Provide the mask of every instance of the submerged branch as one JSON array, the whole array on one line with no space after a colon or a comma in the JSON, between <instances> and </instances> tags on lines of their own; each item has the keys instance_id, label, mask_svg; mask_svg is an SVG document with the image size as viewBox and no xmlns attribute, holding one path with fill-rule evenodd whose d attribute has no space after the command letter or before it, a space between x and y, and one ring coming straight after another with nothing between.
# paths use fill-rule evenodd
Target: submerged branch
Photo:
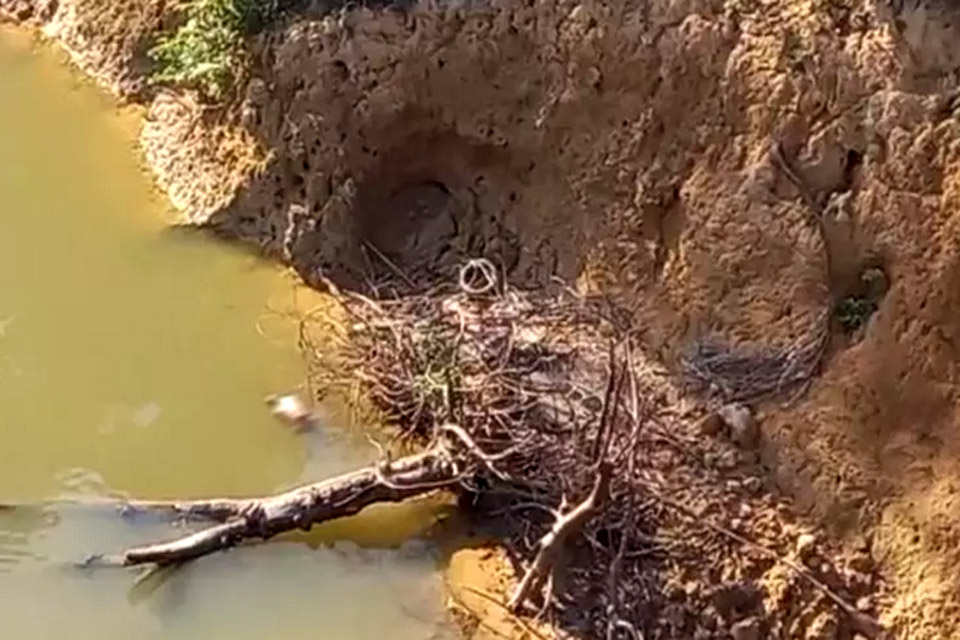
<instances>
[{"instance_id":1,"label":"submerged branch","mask_svg":"<svg viewBox=\"0 0 960 640\"><path fill-rule=\"evenodd\" d=\"M117 557L94 558L105 563L126 566L154 563L162 565L184 562L234 546L245 540L256 539L265 540L282 533L296 529L309 530L314 524L355 514L373 503L397 502L454 484L461 478L463 466L442 442L421 453L405 457L393 462L378 464L269 497L241 500L221 500L164 503L160 502L138 503L155 509L172 510L180 514L205 516L222 522L198 532L166 542L128 549Z\"/></svg>"}]
</instances>

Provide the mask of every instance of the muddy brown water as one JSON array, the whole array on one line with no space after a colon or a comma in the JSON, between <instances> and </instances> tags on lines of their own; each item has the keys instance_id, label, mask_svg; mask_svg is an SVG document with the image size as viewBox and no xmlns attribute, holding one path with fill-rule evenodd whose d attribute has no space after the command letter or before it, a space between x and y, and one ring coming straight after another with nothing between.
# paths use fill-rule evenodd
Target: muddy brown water
<instances>
[{"instance_id":1,"label":"muddy brown water","mask_svg":"<svg viewBox=\"0 0 960 640\"><path fill-rule=\"evenodd\" d=\"M90 553L119 551L127 545L165 539L183 532L171 523L149 518L122 518L111 512L49 502L82 494L117 492L144 498L259 495L331 475L364 463L374 455L342 413L326 407L322 432L299 437L272 420L262 400L267 393L297 388L304 376L289 312L302 307L305 292L280 270L246 253L192 235L168 230L172 215L136 164L133 117L68 69L62 56L37 45L25 34L0 27L0 503L31 505L0 511L0 636L22 640L68 638L72 640L329 638L424 638L453 636L442 618L443 589L437 548L424 534L441 513L434 503L376 509L315 531L209 557L172 572L151 574L121 569L87 571L73 565Z\"/></svg>"}]
</instances>

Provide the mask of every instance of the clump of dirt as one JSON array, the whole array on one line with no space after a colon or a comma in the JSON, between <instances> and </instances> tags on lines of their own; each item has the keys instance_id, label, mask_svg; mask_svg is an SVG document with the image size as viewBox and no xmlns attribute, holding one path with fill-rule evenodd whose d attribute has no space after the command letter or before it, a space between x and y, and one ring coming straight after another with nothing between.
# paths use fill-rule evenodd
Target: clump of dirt
<instances>
[{"instance_id":1,"label":"clump of dirt","mask_svg":"<svg viewBox=\"0 0 960 640\"><path fill-rule=\"evenodd\" d=\"M0 3L0 19L5 19L23 23L31 21L41 22L45 22L51 19L57 8L57 2L53 0L3 0Z\"/></svg>"},{"instance_id":2,"label":"clump of dirt","mask_svg":"<svg viewBox=\"0 0 960 640\"><path fill-rule=\"evenodd\" d=\"M530 639L551 637L551 630L542 625L518 618L505 609L502 603L508 599L511 591L516 585L516 579L510 567L509 561L499 541L495 539L481 540L467 538L450 556L446 576L449 593L449 610L466 640L492 640L506 638Z\"/></svg>"},{"instance_id":3,"label":"clump of dirt","mask_svg":"<svg viewBox=\"0 0 960 640\"><path fill-rule=\"evenodd\" d=\"M880 610L884 622L903 638L951 638L960 630L960 557L958 401L960 238L960 101L955 100L960 59L960 13L946 0L911 5L899 2L706 0L622 2L560 0L534 3L507 2L303 13L250 41L250 78L237 102L212 108L168 96L157 99L142 140L161 181L192 219L251 242L295 265L307 281L400 294L455 279L464 260L485 257L515 286L538 286L555 278L610 297L629 313L644 353L676 375L690 350L707 343L717 353L776 354L774 392L797 371L792 354L812 354L785 405L775 393L755 406L763 427L755 475L854 551L866 548L884 570L893 591ZM141 78L143 33L157 27L158 3L120 2L101 14L80 8L98 4L61 1L52 16L53 33L116 77ZM39 1L0 0L0 12L38 15ZM862 276L880 268L884 286L872 290Z\"/></svg>"},{"instance_id":4,"label":"clump of dirt","mask_svg":"<svg viewBox=\"0 0 960 640\"><path fill-rule=\"evenodd\" d=\"M213 213L221 210L230 203L249 178L262 168L266 154L244 129L220 123L205 112L192 98L164 91L151 101L141 133L141 145L148 164L155 171L158 185L165 190L174 206L185 212L187 221L197 224L204 223Z\"/></svg>"}]
</instances>

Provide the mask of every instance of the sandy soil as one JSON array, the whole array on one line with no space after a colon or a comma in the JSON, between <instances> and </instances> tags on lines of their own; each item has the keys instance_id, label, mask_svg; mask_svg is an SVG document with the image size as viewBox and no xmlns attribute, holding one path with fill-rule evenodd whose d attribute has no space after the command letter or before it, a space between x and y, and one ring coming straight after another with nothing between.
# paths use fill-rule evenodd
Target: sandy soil
<instances>
[{"instance_id":1,"label":"sandy soil","mask_svg":"<svg viewBox=\"0 0 960 640\"><path fill-rule=\"evenodd\" d=\"M493 640L506 637L521 640L535 640L539 637L550 637L550 631L531 621L521 620L505 609L501 603L507 599L516 582L505 554L495 541L468 540L451 555L446 575L449 593L448 606L454 618L459 624L466 640Z\"/></svg>"}]
</instances>

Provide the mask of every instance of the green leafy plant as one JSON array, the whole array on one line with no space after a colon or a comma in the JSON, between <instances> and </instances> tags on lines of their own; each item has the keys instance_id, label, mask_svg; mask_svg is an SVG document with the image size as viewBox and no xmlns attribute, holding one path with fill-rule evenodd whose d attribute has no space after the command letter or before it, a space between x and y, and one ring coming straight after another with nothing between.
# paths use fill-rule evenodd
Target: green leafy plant
<instances>
[{"instance_id":1,"label":"green leafy plant","mask_svg":"<svg viewBox=\"0 0 960 640\"><path fill-rule=\"evenodd\" d=\"M160 38L159 42L148 52L151 59L158 64L153 76L154 82L175 84L196 89L209 99L220 99L237 77L242 63L245 37L259 30L276 19L281 9L280 0L192 0L185 6L185 22L173 32Z\"/></svg>"},{"instance_id":2,"label":"green leafy plant","mask_svg":"<svg viewBox=\"0 0 960 640\"><path fill-rule=\"evenodd\" d=\"M844 331L848 333L855 331L864 325L877 309L877 302L864 296L847 296L838 303L836 311L836 317Z\"/></svg>"},{"instance_id":3,"label":"green leafy plant","mask_svg":"<svg viewBox=\"0 0 960 640\"><path fill-rule=\"evenodd\" d=\"M846 333L852 333L864 326L873 314L878 310L880 302L886 293L889 286L888 277L882 266L869 266L860 273L859 283L855 291L841 299L837 304L835 311L836 318Z\"/></svg>"}]
</instances>

